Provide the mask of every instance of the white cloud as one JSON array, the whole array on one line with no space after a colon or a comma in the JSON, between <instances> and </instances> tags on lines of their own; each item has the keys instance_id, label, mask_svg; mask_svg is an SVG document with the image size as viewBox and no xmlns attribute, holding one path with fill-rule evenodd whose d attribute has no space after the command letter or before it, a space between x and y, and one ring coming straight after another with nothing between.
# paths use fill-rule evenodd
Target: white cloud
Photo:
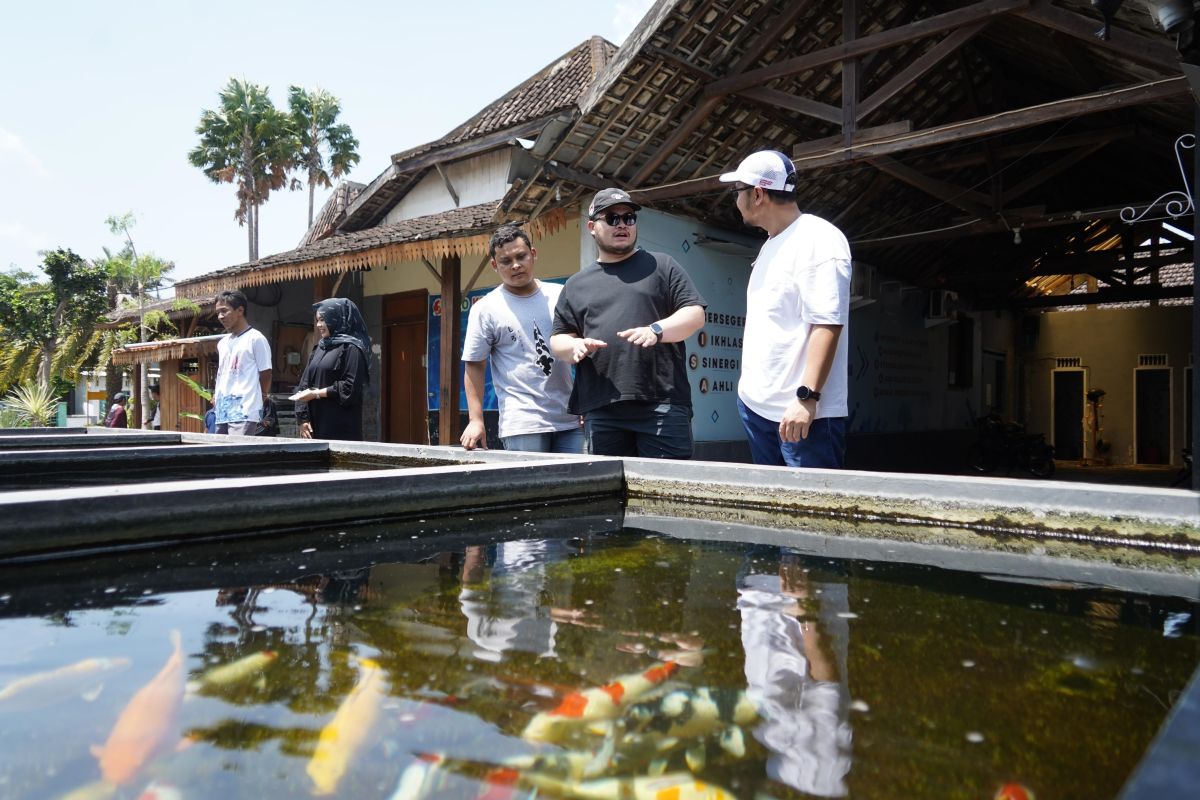
<instances>
[{"instance_id":1,"label":"white cloud","mask_svg":"<svg viewBox=\"0 0 1200 800\"><path fill-rule=\"evenodd\" d=\"M654 0L617 0L614 12L613 22L614 32L614 41L618 44L622 43L642 19L653 4Z\"/></svg>"},{"instance_id":2,"label":"white cloud","mask_svg":"<svg viewBox=\"0 0 1200 800\"><path fill-rule=\"evenodd\" d=\"M0 127L0 162L11 160L23 165L37 176L42 177L48 175L47 171L38 158L17 134Z\"/></svg>"},{"instance_id":3,"label":"white cloud","mask_svg":"<svg viewBox=\"0 0 1200 800\"><path fill-rule=\"evenodd\" d=\"M31 229L20 223L14 222L0 221L0 243L35 252L48 248L50 240L48 236L40 232Z\"/></svg>"}]
</instances>

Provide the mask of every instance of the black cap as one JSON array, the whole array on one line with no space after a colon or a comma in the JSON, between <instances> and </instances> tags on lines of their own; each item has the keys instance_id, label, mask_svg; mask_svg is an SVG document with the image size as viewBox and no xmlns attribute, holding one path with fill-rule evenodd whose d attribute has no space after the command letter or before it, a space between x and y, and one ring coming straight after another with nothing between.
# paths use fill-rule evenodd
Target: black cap
<instances>
[{"instance_id":1,"label":"black cap","mask_svg":"<svg viewBox=\"0 0 1200 800\"><path fill-rule=\"evenodd\" d=\"M617 188L606 188L596 193L589 207L588 218L595 218L597 214L612 206L619 205L628 205L635 211L640 210L641 206L634 202L627 191Z\"/></svg>"}]
</instances>

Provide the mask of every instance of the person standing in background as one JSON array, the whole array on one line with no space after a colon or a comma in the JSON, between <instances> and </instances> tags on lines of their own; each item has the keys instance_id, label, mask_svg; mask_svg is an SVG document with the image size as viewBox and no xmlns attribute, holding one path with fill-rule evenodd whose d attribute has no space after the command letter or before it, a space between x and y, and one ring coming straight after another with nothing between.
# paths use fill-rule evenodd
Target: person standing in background
<instances>
[{"instance_id":1,"label":"person standing in background","mask_svg":"<svg viewBox=\"0 0 1200 800\"><path fill-rule=\"evenodd\" d=\"M213 398L217 434L253 435L261 417L264 400L269 394L272 370L270 346L265 337L250 325L246 318L247 300L241 291L226 291L218 295L216 306L217 318L228 332L218 343L218 371Z\"/></svg>"},{"instance_id":2,"label":"person standing in background","mask_svg":"<svg viewBox=\"0 0 1200 800\"><path fill-rule=\"evenodd\" d=\"M296 393L290 397L296 402L296 417L302 438L334 439L362 441L362 403L364 388L369 382L370 339L366 324L357 306L348 298L329 298L313 306L315 314L314 329L319 339L299 380Z\"/></svg>"}]
</instances>

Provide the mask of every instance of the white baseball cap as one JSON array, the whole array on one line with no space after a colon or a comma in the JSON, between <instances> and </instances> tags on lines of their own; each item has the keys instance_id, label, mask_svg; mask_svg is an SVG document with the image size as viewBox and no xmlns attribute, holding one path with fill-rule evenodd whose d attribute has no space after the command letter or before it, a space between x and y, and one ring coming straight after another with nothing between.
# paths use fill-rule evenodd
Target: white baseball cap
<instances>
[{"instance_id":1,"label":"white baseball cap","mask_svg":"<svg viewBox=\"0 0 1200 800\"><path fill-rule=\"evenodd\" d=\"M792 161L783 153L773 150L766 150L756 152L747 157L740 163L735 171L720 175L720 182L740 182L751 186L771 190L790 191L796 187L796 170Z\"/></svg>"}]
</instances>

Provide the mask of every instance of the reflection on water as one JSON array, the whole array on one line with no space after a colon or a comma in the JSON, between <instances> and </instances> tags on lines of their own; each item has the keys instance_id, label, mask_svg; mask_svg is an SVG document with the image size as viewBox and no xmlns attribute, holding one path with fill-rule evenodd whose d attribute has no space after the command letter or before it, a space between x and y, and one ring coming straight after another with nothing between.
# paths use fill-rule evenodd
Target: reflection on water
<instances>
[{"instance_id":1,"label":"reflection on water","mask_svg":"<svg viewBox=\"0 0 1200 800\"><path fill-rule=\"evenodd\" d=\"M815 558L772 547L685 541L622 527L619 512L564 521L529 512L467 520L321 532L282 544L258 540L202 549L0 569L0 797L120 797L251 798L325 795L361 798L506 797L987 798L1009 783L1047 797L1114 797L1199 660L1195 604L1060 584L1001 581L931 568ZM173 667L175 631L181 636L182 672Z\"/></svg>"}]
</instances>

